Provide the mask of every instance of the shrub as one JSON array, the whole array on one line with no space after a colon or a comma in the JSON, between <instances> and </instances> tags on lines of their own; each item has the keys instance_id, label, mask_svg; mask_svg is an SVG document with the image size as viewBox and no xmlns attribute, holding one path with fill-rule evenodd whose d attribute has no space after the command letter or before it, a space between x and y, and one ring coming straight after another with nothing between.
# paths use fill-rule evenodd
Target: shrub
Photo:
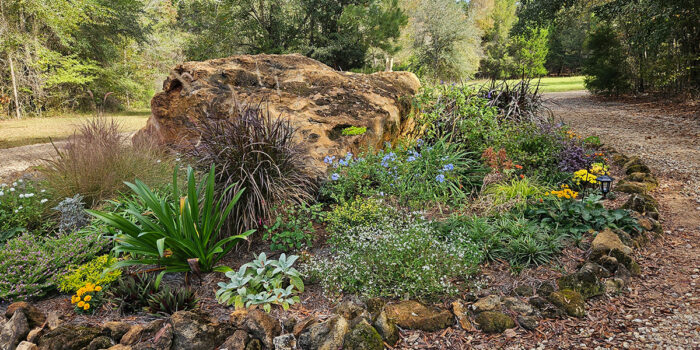
<instances>
[{"instance_id":1,"label":"shrub","mask_svg":"<svg viewBox=\"0 0 700 350\"><path fill-rule=\"evenodd\" d=\"M102 255L82 265L69 267L65 274L60 277L58 289L63 292L73 292L78 290L88 284L106 286L118 279L121 274L121 270L116 270L105 272L110 267L117 262L117 259L107 255Z\"/></svg>"},{"instance_id":2,"label":"shrub","mask_svg":"<svg viewBox=\"0 0 700 350\"><path fill-rule=\"evenodd\" d=\"M67 198L62 201L53 209L58 211L60 213L59 226L59 232L67 232L81 228L87 225L90 221L89 216L85 210L81 194L77 194L71 198Z\"/></svg>"},{"instance_id":3,"label":"shrub","mask_svg":"<svg viewBox=\"0 0 700 350\"><path fill-rule=\"evenodd\" d=\"M54 224L51 220L47 220L42 214L46 213L48 199L44 190L40 190L35 183L21 179L9 184L0 184L0 246L8 240L24 232L41 233L51 228Z\"/></svg>"},{"instance_id":4,"label":"shrub","mask_svg":"<svg viewBox=\"0 0 700 350\"><path fill-rule=\"evenodd\" d=\"M158 197L142 181L136 180L136 184L126 183L143 202L152 215L144 215L136 203L127 203L127 213L136 219L135 223L129 220L128 216L117 213L102 212L90 210L89 213L116 230L114 252L131 254L130 258L116 263L113 268L135 265L159 265L165 267L164 272L184 272L194 270L195 273L211 271L218 260L235 247L238 242L254 232L253 230L220 239L223 224L237 203L242 190L230 197L226 196L232 187L227 188L216 201L214 197L214 188L215 170L213 165L204 181L198 185L192 168L187 169L187 191L182 198L178 190L177 169L174 171L171 196L179 201ZM226 206L221 205L225 198L230 198Z\"/></svg>"},{"instance_id":5,"label":"shrub","mask_svg":"<svg viewBox=\"0 0 700 350\"><path fill-rule=\"evenodd\" d=\"M0 251L0 300L34 299L45 295L58 287L60 277L64 275L68 267L83 263L92 259L106 248L109 242L101 233L102 228L92 225L82 229L68 233L44 237L28 234L9 240Z\"/></svg>"},{"instance_id":6,"label":"shrub","mask_svg":"<svg viewBox=\"0 0 700 350\"><path fill-rule=\"evenodd\" d=\"M561 178L559 167L559 158L562 148L563 130L558 126L546 123L538 125L527 123L523 123L518 125L512 125L509 131L510 137L499 146L504 148L513 161L523 167L526 173L532 176L538 176L543 179L547 179L551 183L558 182Z\"/></svg>"},{"instance_id":7,"label":"shrub","mask_svg":"<svg viewBox=\"0 0 700 350\"><path fill-rule=\"evenodd\" d=\"M242 188L246 189L240 200L240 205L235 207L232 215L227 222L229 229L238 229L240 233L245 228L254 228L271 219L271 209L277 204L284 202L300 202L312 199L315 189L315 185L305 167L306 161L306 152L303 144L296 140L296 130L287 119L273 117L260 106L245 106L235 110L235 115L216 115L217 108L210 108L209 115L199 121L198 131L201 135L199 142L189 154L199 163L201 170L215 166L216 192L228 203ZM226 190L233 185L233 191Z\"/></svg>"},{"instance_id":8,"label":"shrub","mask_svg":"<svg viewBox=\"0 0 700 350\"><path fill-rule=\"evenodd\" d=\"M457 144L467 150L480 154L489 145L497 143L506 136L505 131L501 126L498 120L498 108L488 106L489 100L478 94L474 88L466 85L435 85L424 87L414 100L414 108L420 112L416 119L416 127L418 131L428 143L433 143L443 139L449 142Z\"/></svg>"},{"instance_id":9,"label":"shrub","mask_svg":"<svg viewBox=\"0 0 700 350\"><path fill-rule=\"evenodd\" d=\"M197 309L198 301L193 290L186 288L172 289L168 287L164 287L161 291L151 295L148 299L148 309L150 314L168 316L178 311Z\"/></svg>"},{"instance_id":10,"label":"shrub","mask_svg":"<svg viewBox=\"0 0 700 350\"><path fill-rule=\"evenodd\" d=\"M637 221L629 215L629 211L622 209L607 210L600 201L601 197L597 195L586 196L583 200L561 199L556 196L547 196L539 202L535 202L524 210L525 217L539 222L562 234L568 235L577 240L586 232L590 230L600 231L606 228L621 229L631 233L640 229Z\"/></svg>"},{"instance_id":11,"label":"shrub","mask_svg":"<svg viewBox=\"0 0 700 350\"><path fill-rule=\"evenodd\" d=\"M344 230L334 233L330 240L331 253L329 257L313 259L304 269L310 278L320 281L326 292L333 294L350 293L370 297L409 298L430 298L454 294L458 292L464 279L475 270L482 257L479 247L467 241L455 242L439 239L439 235L427 222L409 217L386 220L382 225L350 227Z\"/></svg>"},{"instance_id":12,"label":"shrub","mask_svg":"<svg viewBox=\"0 0 700 350\"><path fill-rule=\"evenodd\" d=\"M126 314L137 312L142 310L148 306L150 298L159 291L159 281L153 278L146 273L141 272L134 275L124 276L111 286L108 292L108 297L109 301L117 306L119 313Z\"/></svg>"},{"instance_id":13,"label":"shrub","mask_svg":"<svg viewBox=\"0 0 700 350\"><path fill-rule=\"evenodd\" d=\"M55 198L68 198L78 194L82 195L87 205L93 207L102 200L111 198L127 188L123 181L133 181L137 178L151 185L167 182L169 172L173 165L169 156L154 145L144 143L130 144L116 121L99 118L94 118L81 125L78 131L61 147L56 149L56 155L45 163L41 170Z\"/></svg>"},{"instance_id":14,"label":"shrub","mask_svg":"<svg viewBox=\"0 0 700 350\"><path fill-rule=\"evenodd\" d=\"M386 149L375 152L368 150L356 158L349 154L335 162L334 157L326 157L326 162L332 164L330 179L322 186L322 194L328 198L341 203L353 199L357 196L394 196L404 203L413 204L429 202L440 202L457 203L464 200L470 192L479 186L486 171L478 162L471 159L456 145L442 140L433 145L419 144L413 147L388 145Z\"/></svg>"},{"instance_id":15,"label":"shrub","mask_svg":"<svg viewBox=\"0 0 700 350\"><path fill-rule=\"evenodd\" d=\"M314 222L322 219L323 213L321 210L321 204L310 205L303 203L301 204L284 206L280 208L280 212L276 215L275 220L272 224L264 226L265 232L263 239L272 241L270 248L273 250L285 250L300 249L305 246L310 247L312 243L313 234L315 230L313 226Z\"/></svg>"},{"instance_id":16,"label":"shrub","mask_svg":"<svg viewBox=\"0 0 700 350\"><path fill-rule=\"evenodd\" d=\"M76 294L71 298L71 302L74 306L74 310L78 313L85 313L92 314L102 305L103 299L103 288L102 286L90 283L87 283L77 289Z\"/></svg>"},{"instance_id":17,"label":"shrub","mask_svg":"<svg viewBox=\"0 0 700 350\"><path fill-rule=\"evenodd\" d=\"M363 199L359 197L352 201L344 202L332 208L334 209L326 214L327 230L332 233L341 232L347 229L358 226L369 227L381 224L384 219L396 215L393 210L380 200L371 198Z\"/></svg>"},{"instance_id":18,"label":"shrub","mask_svg":"<svg viewBox=\"0 0 700 350\"><path fill-rule=\"evenodd\" d=\"M270 312L272 305L281 305L285 311L294 303L299 303L300 299L296 294L304 292L304 285L299 272L292 266L299 256L292 255L288 257L283 253L278 260L268 260L265 253L261 253L256 259L249 263L242 265L238 271L229 270L225 275L232 280L228 283L218 283L220 288L216 293L217 300L221 303L229 305L234 304L236 308L248 307L252 305L262 305L265 311Z\"/></svg>"}]
</instances>

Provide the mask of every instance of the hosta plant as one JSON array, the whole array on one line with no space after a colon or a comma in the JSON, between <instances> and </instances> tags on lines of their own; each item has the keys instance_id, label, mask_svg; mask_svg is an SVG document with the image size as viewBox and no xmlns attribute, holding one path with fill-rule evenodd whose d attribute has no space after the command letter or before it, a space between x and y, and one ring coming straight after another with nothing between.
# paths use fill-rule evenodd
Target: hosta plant
<instances>
[{"instance_id":1,"label":"hosta plant","mask_svg":"<svg viewBox=\"0 0 700 350\"><path fill-rule=\"evenodd\" d=\"M286 311L292 304L301 302L297 294L304 292L304 285L299 272L292 266L299 257L294 255L287 256L283 253L278 260L268 260L266 254L262 253L254 260L241 266L238 271L230 270L225 275L231 279L229 283L219 283L220 288L216 293L216 298L220 303L229 305L234 304L236 308L249 307L255 305L261 305L265 311L270 312L272 305L281 305Z\"/></svg>"},{"instance_id":2,"label":"hosta plant","mask_svg":"<svg viewBox=\"0 0 700 350\"><path fill-rule=\"evenodd\" d=\"M202 183L197 184L193 168L187 168L187 192L180 195L176 168L171 189L172 195L165 198L157 195L146 185L137 179L135 184L126 183L147 208L147 213L142 212L140 204L132 202L128 203L126 213L114 213L94 211L87 211L113 228L115 244L114 252L129 254L130 258L118 262L111 268L118 268L134 265L158 265L165 268L163 272L207 272L212 270L215 264L239 242L255 231L253 230L223 238L222 229L224 222L235 206L243 191L238 191L227 204L223 202L231 188L230 185L219 198L215 199L215 171L213 165Z\"/></svg>"}]
</instances>

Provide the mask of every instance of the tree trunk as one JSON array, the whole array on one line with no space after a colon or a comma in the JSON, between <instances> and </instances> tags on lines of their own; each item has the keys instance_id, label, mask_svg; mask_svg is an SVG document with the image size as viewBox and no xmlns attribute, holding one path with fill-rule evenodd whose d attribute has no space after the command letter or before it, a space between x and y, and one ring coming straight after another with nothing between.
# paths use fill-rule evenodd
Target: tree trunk
<instances>
[{"instance_id":1,"label":"tree trunk","mask_svg":"<svg viewBox=\"0 0 700 350\"><path fill-rule=\"evenodd\" d=\"M16 116L19 120L21 117L19 102L17 89L15 73L14 68L12 57L8 54L8 58L10 66L11 77L15 102L15 106Z\"/></svg>"}]
</instances>

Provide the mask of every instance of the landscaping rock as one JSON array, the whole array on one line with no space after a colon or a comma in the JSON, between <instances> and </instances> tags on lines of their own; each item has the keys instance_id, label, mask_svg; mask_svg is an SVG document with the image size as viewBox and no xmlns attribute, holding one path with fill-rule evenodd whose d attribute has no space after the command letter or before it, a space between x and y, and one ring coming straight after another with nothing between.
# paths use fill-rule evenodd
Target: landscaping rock
<instances>
[{"instance_id":1,"label":"landscaping rock","mask_svg":"<svg viewBox=\"0 0 700 350\"><path fill-rule=\"evenodd\" d=\"M645 165L641 159L635 156L630 158L623 166L622 170L628 175L635 173L651 173L650 169Z\"/></svg>"},{"instance_id":2,"label":"landscaping rock","mask_svg":"<svg viewBox=\"0 0 700 350\"><path fill-rule=\"evenodd\" d=\"M604 230L599 232L596 236L592 243L592 247L591 260L598 262L604 262L598 259L607 255L615 258L619 264L623 264L630 269L634 268L636 269L639 267L632 267L636 264L631 256L632 252L633 252L631 248L623 244L623 243L619 236L609 229Z\"/></svg>"},{"instance_id":3,"label":"landscaping rock","mask_svg":"<svg viewBox=\"0 0 700 350\"><path fill-rule=\"evenodd\" d=\"M347 320L355 320L358 316L368 320L371 318L370 314L367 310L366 304L360 301L357 297L352 296L347 298L334 309L334 313L339 315L343 317Z\"/></svg>"},{"instance_id":4,"label":"landscaping rock","mask_svg":"<svg viewBox=\"0 0 700 350\"><path fill-rule=\"evenodd\" d=\"M123 345L134 345L140 342L145 342L153 339L156 335L165 325L166 320L156 320L144 325L137 325L131 326L127 332L121 337L120 343ZM109 325L113 327L122 327L121 329L115 330L115 336L119 332L123 331L124 327L125 326ZM105 328L103 332L112 334L112 330ZM117 337L112 339L118 339Z\"/></svg>"},{"instance_id":5,"label":"landscaping rock","mask_svg":"<svg viewBox=\"0 0 700 350\"><path fill-rule=\"evenodd\" d=\"M311 325L318 323L318 319L314 316L310 316L298 322L297 323L294 327L292 332L295 337L298 338L303 331L308 327Z\"/></svg>"},{"instance_id":6,"label":"landscaping rock","mask_svg":"<svg viewBox=\"0 0 700 350\"><path fill-rule=\"evenodd\" d=\"M529 285L521 285L516 287L513 291L516 295L524 297L530 297L534 295L535 291L533 287Z\"/></svg>"},{"instance_id":7,"label":"landscaping rock","mask_svg":"<svg viewBox=\"0 0 700 350\"><path fill-rule=\"evenodd\" d=\"M370 325L366 320L363 319L355 325L344 337L343 350L383 350L384 346L382 338L375 328Z\"/></svg>"},{"instance_id":8,"label":"landscaping rock","mask_svg":"<svg viewBox=\"0 0 700 350\"><path fill-rule=\"evenodd\" d=\"M16 346L16 350L38 350L38 348L36 344L27 341L23 341Z\"/></svg>"},{"instance_id":9,"label":"landscaping rock","mask_svg":"<svg viewBox=\"0 0 700 350\"><path fill-rule=\"evenodd\" d=\"M62 320L63 315L59 311L53 310L48 313L48 315L46 319L46 323L50 331L51 330L58 328L57 327L61 325L63 321Z\"/></svg>"},{"instance_id":10,"label":"landscaping rock","mask_svg":"<svg viewBox=\"0 0 700 350\"><path fill-rule=\"evenodd\" d=\"M610 294L613 295L619 293L624 287L624 283L621 279L617 278L613 278L605 281L604 286L605 284L605 290L606 294Z\"/></svg>"},{"instance_id":11,"label":"landscaping rock","mask_svg":"<svg viewBox=\"0 0 700 350\"><path fill-rule=\"evenodd\" d=\"M517 319L518 324L523 328L527 330L534 330L536 329L538 325L538 321L537 317L533 316L522 315L518 315L516 319Z\"/></svg>"},{"instance_id":12,"label":"landscaping rock","mask_svg":"<svg viewBox=\"0 0 700 350\"><path fill-rule=\"evenodd\" d=\"M50 331L39 338L38 346L40 350L81 350L85 348L96 338L102 335L102 329L90 326L77 326L64 324Z\"/></svg>"},{"instance_id":13,"label":"landscaping rock","mask_svg":"<svg viewBox=\"0 0 700 350\"><path fill-rule=\"evenodd\" d=\"M256 339L251 339L247 344L245 348L245 350L262 350L263 348L263 344L260 340Z\"/></svg>"},{"instance_id":14,"label":"landscaping rock","mask_svg":"<svg viewBox=\"0 0 700 350\"><path fill-rule=\"evenodd\" d=\"M515 327L515 323L512 318L505 314L501 312L489 311L479 313L476 317L475 320L481 330L487 333L501 333L507 329Z\"/></svg>"},{"instance_id":15,"label":"landscaping rock","mask_svg":"<svg viewBox=\"0 0 700 350\"><path fill-rule=\"evenodd\" d=\"M477 313L488 311L492 311L498 309L500 309L501 303L500 297L496 295L489 295L482 298L475 302L472 306L473 310Z\"/></svg>"},{"instance_id":16,"label":"landscaping rock","mask_svg":"<svg viewBox=\"0 0 700 350\"><path fill-rule=\"evenodd\" d=\"M130 346L119 344L118 344L106 349L109 350L132 350L132 347Z\"/></svg>"},{"instance_id":17,"label":"landscaping rock","mask_svg":"<svg viewBox=\"0 0 700 350\"><path fill-rule=\"evenodd\" d=\"M629 174L625 179L627 180L640 183L644 183L648 185L648 186L652 186L654 187L648 189L650 190L658 186L658 181L655 176L650 173L637 172Z\"/></svg>"},{"instance_id":18,"label":"landscaping rock","mask_svg":"<svg viewBox=\"0 0 700 350\"><path fill-rule=\"evenodd\" d=\"M645 183L626 180L620 180L615 187L615 191L620 192L632 194L644 194L653 189L653 186L649 186Z\"/></svg>"},{"instance_id":19,"label":"landscaping rock","mask_svg":"<svg viewBox=\"0 0 700 350\"><path fill-rule=\"evenodd\" d=\"M346 319L338 315L335 315L324 322L311 325L299 336L297 344L299 348L306 350L334 350L342 348L345 335L350 331L350 324Z\"/></svg>"},{"instance_id":20,"label":"landscaping rock","mask_svg":"<svg viewBox=\"0 0 700 350\"><path fill-rule=\"evenodd\" d=\"M103 325L103 334L104 334L115 340L120 341L126 333L130 330L132 326L130 324L122 322L108 322Z\"/></svg>"},{"instance_id":21,"label":"landscaping rock","mask_svg":"<svg viewBox=\"0 0 700 350\"><path fill-rule=\"evenodd\" d=\"M292 350L296 349L296 339L293 334L286 334L273 338L274 350Z\"/></svg>"},{"instance_id":22,"label":"landscaping rock","mask_svg":"<svg viewBox=\"0 0 700 350\"><path fill-rule=\"evenodd\" d=\"M621 279L625 285L628 285L631 279L632 275L632 274L624 265L620 265L616 271L614 277L617 278Z\"/></svg>"},{"instance_id":23,"label":"landscaping rock","mask_svg":"<svg viewBox=\"0 0 700 350\"><path fill-rule=\"evenodd\" d=\"M283 331L290 332L293 330L298 321L294 317L290 317L288 318L287 318L282 321L282 325Z\"/></svg>"},{"instance_id":24,"label":"landscaping rock","mask_svg":"<svg viewBox=\"0 0 700 350\"><path fill-rule=\"evenodd\" d=\"M44 332L45 328L38 327L33 329L32 329L28 334L26 338L27 341L33 343L37 343L37 342L40 337Z\"/></svg>"},{"instance_id":25,"label":"landscaping rock","mask_svg":"<svg viewBox=\"0 0 700 350\"><path fill-rule=\"evenodd\" d=\"M531 297L528 301L528 303L534 306L544 318L557 318L561 317L566 314L563 310L557 307L550 302L543 298L539 296L534 296L536 297Z\"/></svg>"},{"instance_id":26,"label":"landscaping rock","mask_svg":"<svg viewBox=\"0 0 700 350\"><path fill-rule=\"evenodd\" d=\"M600 281L598 277L594 271L586 270L581 271L570 274L557 279L559 289L570 289L579 292L585 299L604 294L604 286Z\"/></svg>"},{"instance_id":27,"label":"landscaping rock","mask_svg":"<svg viewBox=\"0 0 700 350\"><path fill-rule=\"evenodd\" d=\"M463 302L459 300L452 303L452 310L460 325L463 330L470 332L474 330L474 327L470 321L468 313L467 308Z\"/></svg>"},{"instance_id":28,"label":"landscaping rock","mask_svg":"<svg viewBox=\"0 0 700 350\"><path fill-rule=\"evenodd\" d=\"M106 336L99 336L91 341L89 345L87 346L87 350L95 350L106 349L114 345L113 341L108 337Z\"/></svg>"},{"instance_id":29,"label":"landscaping rock","mask_svg":"<svg viewBox=\"0 0 700 350\"><path fill-rule=\"evenodd\" d=\"M14 315L15 311L20 310L24 313L27 319L30 328L33 328L42 326L46 320L46 316L37 308L30 304L26 302L16 302L9 305L5 313L5 317L9 319Z\"/></svg>"},{"instance_id":30,"label":"landscaping rock","mask_svg":"<svg viewBox=\"0 0 700 350\"><path fill-rule=\"evenodd\" d=\"M601 255L597 260L600 265L604 268L610 272L615 272L618 267L619 264L616 258L612 257L608 255Z\"/></svg>"},{"instance_id":31,"label":"landscaping rock","mask_svg":"<svg viewBox=\"0 0 700 350\"><path fill-rule=\"evenodd\" d=\"M14 350L21 341L25 339L29 332L29 323L25 314L22 310L17 309L16 308L9 321L5 322L0 332L0 350Z\"/></svg>"},{"instance_id":32,"label":"landscaping rock","mask_svg":"<svg viewBox=\"0 0 700 350\"><path fill-rule=\"evenodd\" d=\"M390 319L389 318L384 310L381 310L378 315L374 319L372 324L379 334L383 340L387 343L391 345L395 344L399 338L399 332L395 322Z\"/></svg>"},{"instance_id":33,"label":"landscaping rock","mask_svg":"<svg viewBox=\"0 0 700 350\"><path fill-rule=\"evenodd\" d=\"M440 330L451 326L454 322L453 315L449 311L437 308L426 306L416 301L405 301L395 304L388 304L386 307L387 316L394 321L398 325L404 328L413 329L417 329L430 332Z\"/></svg>"},{"instance_id":34,"label":"landscaping rock","mask_svg":"<svg viewBox=\"0 0 700 350\"><path fill-rule=\"evenodd\" d=\"M566 289L551 293L548 299L551 303L560 308L564 310L568 315L576 317L581 317L585 316L585 303L584 299L581 294L573 290L567 289Z\"/></svg>"},{"instance_id":35,"label":"landscaping rock","mask_svg":"<svg viewBox=\"0 0 700 350\"><path fill-rule=\"evenodd\" d=\"M512 297L508 297L503 300L504 307L509 310L518 314L524 315L528 315L533 313L533 309L531 305L517 298Z\"/></svg>"},{"instance_id":36,"label":"landscaping rock","mask_svg":"<svg viewBox=\"0 0 700 350\"><path fill-rule=\"evenodd\" d=\"M384 72L365 74L337 71L317 61L297 54L287 55L262 55L242 55L199 62L187 62L177 65L163 83L163 91L154 96L151 103L152 114L145 128L138 132L135 138L153 140L169 145L191 145L197 143L196 125L201 118L219 117L211 110L220 110L226 113L233 108L234 100L256 104L264 100L270 115L287 117L298 130L298 137L308 146L309 166L324 172L327 166L322 159L327 155L344 155L349 151L356 153L362 147L371 146L377 148L385 141L393 142L410 123L411 98L420 89L420 82L412 72ZM367 131L360 135L343 137L342 130L351 126L366 127Z\"/></svg>"},{"instance_id":37,"label":"landscaping rock","mask_svg":"<svg viewBox=\"0 0 700 350\"><path fill-rule=\"evenodd\" d=\"M274 348L273 339L282 333L282 328L279 321L262 310L257 309L251 310L241 309L233 312L230 318L233 325L236 329L241 329L245 330L255 338L260 339L265 347L270 349Z\"/></svg>"},{"instance_id":38,"label":"landscaping rock","mask_svg":"<svg viewBox=\"0 0 700 350\"><path fill-rule=\"evenodd\" d=\"M229 337L228 337L220 347L220 349L233 350L245 350L246 345L249 341L249 336L247 332L243 330L237 330Z\"/></svg>"},{"instance_id":39,"label":"landscaping rock","mask_svg":"<svg viewBox=\"0 0 700 350\"><path fill-rule=\"evenodd\" d=\"M623 204L622 208L632 210L644 215L646 215L656 220L658 220L659 215L658 210L658 204L654 198L648 195L644 194L634 194Z\"/></svg>"},{"instance_id":40,"label":"landscaping rock","mask_svg":"<svg viewBox=\"0 0 700 350\"><path fill-rule=\"evenodd\" d=\"M179 311L170 316L170 323L172 326L172 347L179 350L209 350L217 347L235 331L229 324L220 324L212 322L202 315L191 311ZM269 346L272 347L272 339L270 339Z\"/></svg>"},{"instance_id":41,"label":"landscaping rock","mask_svg":"<svg viewBox=\"0 0 700 350\"><path fill-rule=\"evenodd\" d=\"M543 281L537 289L537 294L541 296L548 296L548 295L556 290L556 286L553 282L549 281Z\"/></svg>"}]
</instances>

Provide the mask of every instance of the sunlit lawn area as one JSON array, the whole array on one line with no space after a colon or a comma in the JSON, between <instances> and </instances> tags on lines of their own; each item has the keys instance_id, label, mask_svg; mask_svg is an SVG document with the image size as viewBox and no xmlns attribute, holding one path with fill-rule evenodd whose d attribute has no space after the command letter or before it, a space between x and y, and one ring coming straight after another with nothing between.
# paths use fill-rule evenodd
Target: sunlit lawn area
<instances>
[{"instance_id":1,"label":"sunlit lawn area","mask_svg":"<svg viewBox=\"0 0 700 350\"><path fill-rule=\"evenodd\" d=\"M64 139L72 135L81 123L94 116L88 114L82 115L74 115L36 118L10 119L0 120L0 149L15 147ZM107 114L105 118L112 118L117 119L125 132L130 132L135 131L145 126L147 118L150 114L150 110L140 110L111 114Z\"/></svg>"},{"instance_id":2,"label":"sunlit lawn area","mask_svg":"<svg viewBox=\"0 0 700 350\"><path fill-rule=\"evenodd\" d=\"M585 90L584 81L584 76L575 76L571 77L544 77L540 79L533 79L533 85L539 80L540 84L540 90L544 92L561 92L568 91ZM474 84L483 84L489 82L486 80L475 80ZM515 83L519 80L508 80L509 83Z\"/></svg>"}]
</instances>

